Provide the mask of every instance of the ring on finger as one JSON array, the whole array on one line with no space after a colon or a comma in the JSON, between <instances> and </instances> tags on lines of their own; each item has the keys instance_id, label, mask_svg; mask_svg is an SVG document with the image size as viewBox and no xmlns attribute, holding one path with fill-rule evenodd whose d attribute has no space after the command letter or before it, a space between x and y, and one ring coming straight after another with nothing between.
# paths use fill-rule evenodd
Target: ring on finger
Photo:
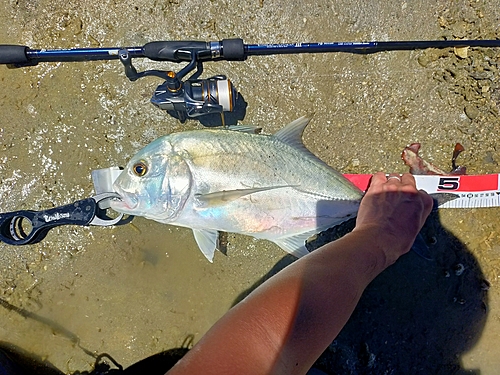
<instances>
[{"instance_id":1,"label":"ring on finger","mask_svg":"<svg viewBox=\"0 0 500 375\"><path fill-rule=\"evenodd\" d=\"M391 179L396 179L401 182L401 178L398 176L389 176L388 178L387 176L387 181L389 181Z\"/></svg>"}]
</instances>

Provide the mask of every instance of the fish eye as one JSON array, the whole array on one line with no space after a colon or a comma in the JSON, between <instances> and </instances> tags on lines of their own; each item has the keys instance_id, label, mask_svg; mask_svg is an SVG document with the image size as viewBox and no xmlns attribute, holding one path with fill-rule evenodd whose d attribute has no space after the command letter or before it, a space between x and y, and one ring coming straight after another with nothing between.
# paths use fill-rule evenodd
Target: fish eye
<instances>
[{"instance_id":1,"label":"fish eye","mask_svg":"<svg viewBox=\"0 0 500 375\"><path fill-rule=\"evenodd\" d=\"M147 165L143 162L142 161L135 164L134 165L132 169L134 173L135 174L140 177L144 176L148 171L148 169Z\"/></svg>"}]
</instances>

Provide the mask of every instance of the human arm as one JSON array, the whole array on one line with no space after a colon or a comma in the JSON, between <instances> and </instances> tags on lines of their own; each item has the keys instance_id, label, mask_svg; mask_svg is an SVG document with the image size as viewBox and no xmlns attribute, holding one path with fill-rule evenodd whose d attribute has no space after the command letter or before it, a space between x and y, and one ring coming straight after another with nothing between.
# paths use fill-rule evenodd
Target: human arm
<instances>
[{"instance_id":1,"label":"human arm","mask_svg":"<svg viewBox=\"0 0 500 375\"><path fill-rule=\"evenodd\" d=\"M170 371L167 375L197 374L305 374L318 357L337 335L349 318L366 286L381 272L409 250L432 207L432 199L425 193L417 191L413 177L406 173L400 180L392 179L388 180L382 172L373 176L371 185L361 203L355 229L345 236L320 248L292 264L264 283L222 317L187 355Z\"/></svg>"}]
</instances>

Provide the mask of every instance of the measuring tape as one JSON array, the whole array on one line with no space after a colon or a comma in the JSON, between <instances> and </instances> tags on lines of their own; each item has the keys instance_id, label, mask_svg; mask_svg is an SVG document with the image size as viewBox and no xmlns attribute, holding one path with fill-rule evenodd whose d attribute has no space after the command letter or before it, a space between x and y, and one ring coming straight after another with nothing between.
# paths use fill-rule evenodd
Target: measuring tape
<instances>
[{"instance_id":1,"label":"measuring tape","mask_svg":"<svg viewBox=\"0 0 500 375\"><path fill-rule=\"evenodd\" d=\"M500 174L486 174L484 175L450 175L446 176L438 175L414 175L417 189L423 190L430 194L442 193L453 194L456 198L438 205L439 208L470 208L493 207L500 207ZM343 175L364 192L367 189L371 174L345 174Z\"/></svg>"}]
</instances>

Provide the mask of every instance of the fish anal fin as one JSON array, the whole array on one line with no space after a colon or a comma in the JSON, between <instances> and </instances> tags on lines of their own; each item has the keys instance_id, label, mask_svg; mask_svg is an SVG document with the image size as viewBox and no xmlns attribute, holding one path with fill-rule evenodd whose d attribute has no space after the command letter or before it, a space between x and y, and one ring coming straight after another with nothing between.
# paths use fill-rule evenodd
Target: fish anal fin
<instances>
[{"instance_id":1,"label":"fish anal fin","mask_svg":"<svg viewBox=\"0 0 500 375\"><path fill-rule=\"evenodd\" d=\"M309 233L305 233L298 235L278 239L273 241L280 247L288 253L298 258L305 256L305 255L310 254L305 245L306 240L316 233L316 231Z\"/></svg>"}]
</instances>

